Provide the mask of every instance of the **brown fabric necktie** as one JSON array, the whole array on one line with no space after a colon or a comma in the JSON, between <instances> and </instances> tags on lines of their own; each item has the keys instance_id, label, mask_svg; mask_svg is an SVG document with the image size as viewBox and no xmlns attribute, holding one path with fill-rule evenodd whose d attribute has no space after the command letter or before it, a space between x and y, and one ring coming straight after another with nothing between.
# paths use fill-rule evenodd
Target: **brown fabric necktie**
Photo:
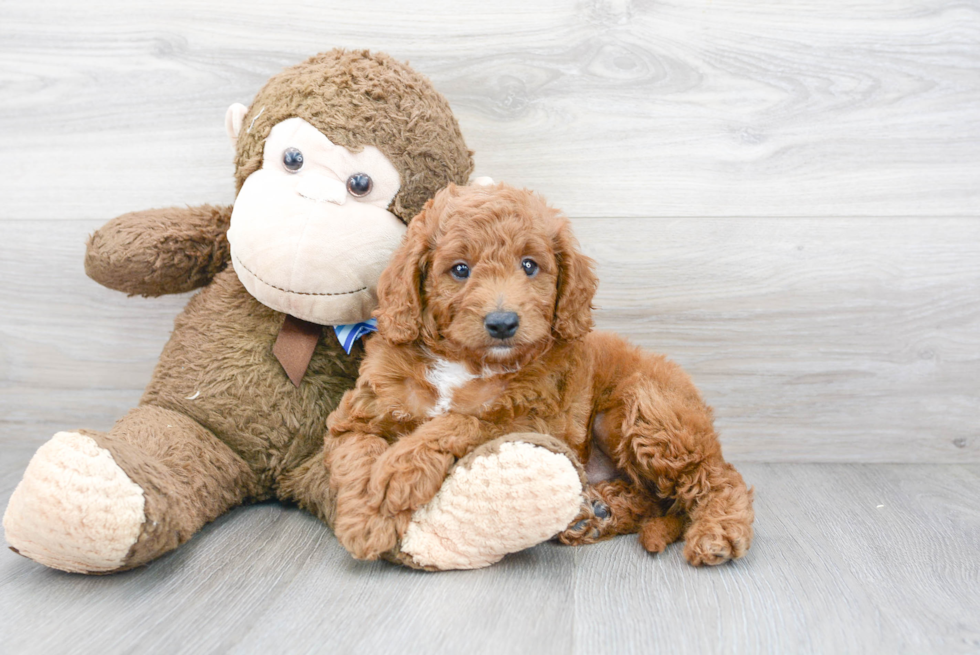
<instances>
[{"instance_id":1,"label":"brown fabric necktie","mask_svg":"<svg viewBox=\"0 0 980 655\"><path fill-rule=\"evenodd\" d=\"M273 348L273 352L294 385L299 387L308 367L322 330L322 326L286 314Z\"/></svg>"}]
</instances>

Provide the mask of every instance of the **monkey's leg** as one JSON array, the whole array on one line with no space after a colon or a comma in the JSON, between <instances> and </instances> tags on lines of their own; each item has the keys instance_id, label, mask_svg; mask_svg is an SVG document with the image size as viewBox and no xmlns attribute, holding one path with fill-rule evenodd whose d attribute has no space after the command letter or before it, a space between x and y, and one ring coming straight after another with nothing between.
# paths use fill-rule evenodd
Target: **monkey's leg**
<instances>
[{"instance_id":1,"label":"monkey's leg","mask_svg":"<svg viewBox=\"0 0 980 655\"><path fill-rule=\"evenodd\" d=\"M105 573L129 569L145 563L189 540L203 525L257 493L256 476L240 457L205 428L182 414L152 406L143 406L132 410L107 433L87 431L60 432L38 449L10 499L3 521L7 540L17 552L47 566L71 572Z\"/></svg>"},{"instance_id":2,"label":"monkey's leg","mask_svg":"<svg viewBox=\"0 0 980 655\"><path fill-rule=\"evenodd\" d=\"M510 553L529 548L550 539L567 526L581 506L584 475L573 454L561 441L547 435L523 433L504 436L477 448L456 463L431 501L408 515L408 524L393 533L372 528L372 539L382 532L390 550L381 554L385 558L410 567L432 570L469 569L489 566ZM383 444L364 443L363 447L377 446L365 459L332 457L331 461L345 470L328 471L322 455L315 456L280 480L280 491L286 499L295 500L332 526L336 518L337 494L331 493L330 476L336 473L347 479L354 492L367 486L372 460L383 452Z\"/></svg>"},{"instance_id":3,"label":"monkey's leg","mask_svg":"<svg viewBox=\"0 0 980 655\"><path fill-rule=\"evenodd\" d=\"M435 497L412 514L412 520L402 537L400 551L389 555L391 559L416 567L441 570L481 568L497 562L507 554L526 549L553 538L573 520L582 504L585 474L572 451L560 440L548 435L533 433L511 433L478 447L457 462Z\"/></svg>"}]
</instances>

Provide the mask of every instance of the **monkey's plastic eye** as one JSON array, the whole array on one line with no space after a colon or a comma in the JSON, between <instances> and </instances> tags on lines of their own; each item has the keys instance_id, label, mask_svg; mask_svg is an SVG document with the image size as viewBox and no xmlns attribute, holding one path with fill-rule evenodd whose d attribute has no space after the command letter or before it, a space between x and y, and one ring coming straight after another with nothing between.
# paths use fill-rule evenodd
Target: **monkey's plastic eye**
<instances>
[{"instance_id":1,"label":"monkey's plastic eye","mask_svg":"<svg viewBox=\"0 0 980 655\"><path fill-rule=\"evenodd\" d=\"M304 161L302 152L296 148L290 147L285 150L283 154L283 164L287 171L292 172L298 172L303 167Z\"/></svg>"},{"instance_id":2,"label":"monkey's plastic eye","mask_svg":"<svg viewBox=\"0 0 980 655\"><path fill-rule=\"evenodd\" d=\"M530 258L526 258L522 260L521 265L524 271L528 277L532 277L538 272L539 268L538 264Z\"/></svg>"},{"instance_id":3,"label":"monkey's plastic eye","mask_svg":"<svg viewBox=\"0 0 980 655\"><path fill-rule=\"evenodd\" d=\"M466 280L470 275L470 270L468 265L463 262L458 262L453 265L450 270L451 276L458 281Z\"/></svg>"},{"instance_id":4,"label":"monkey's plastic eye","mask_svg":"<svg viewBox=\"0 0 980 655\"><path fill-rule=\"evenodd\" d=\"M348 178L346 186L349 193L355 197L363 197L369 194L373 187L373 182L370 176L364 173L355 173Z\"/></svg>"}]
</instances>

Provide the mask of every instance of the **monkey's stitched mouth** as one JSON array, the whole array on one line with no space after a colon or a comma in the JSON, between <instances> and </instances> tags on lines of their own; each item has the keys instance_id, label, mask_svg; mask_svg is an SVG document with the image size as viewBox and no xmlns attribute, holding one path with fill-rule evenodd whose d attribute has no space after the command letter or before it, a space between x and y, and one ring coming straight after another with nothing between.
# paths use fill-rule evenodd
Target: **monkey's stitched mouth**
<instances>
[{"instance_id":1,"label":"monkey's stitched mouth","mask_svg":"<svg viewBox=\"0 0 980 655\"><path fill-rule=\"evenodd\" d=\"M336 296L351 295L369 290L367 286L352 291L336 292L305 292L286 289L270 283L264 280L257 274L243 263L238 257L233 255L235 262L247 271L257 280L268 287L287 293L295 295L312 296Z\"/></svg>"}]
</instances>

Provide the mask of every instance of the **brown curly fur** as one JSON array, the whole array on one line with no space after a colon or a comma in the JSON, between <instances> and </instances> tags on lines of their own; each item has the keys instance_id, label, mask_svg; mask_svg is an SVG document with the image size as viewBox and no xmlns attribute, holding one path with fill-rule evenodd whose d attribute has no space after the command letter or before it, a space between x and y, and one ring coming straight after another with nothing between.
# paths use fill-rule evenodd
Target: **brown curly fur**
<instances>
[{"instance_id":1,"label":"brown curly fur","mask_svg":"<svg viewBox=\"0 0 980 655\"><path fill-rule=\"evenodd\" d=\"M206 285L227 265L231 254L227 234L233 207L205 205L194 207L153 209L124 214L109 221L88 239L84 264L87 275L108 288L146 296L154 296L191 291Z\"/></svg>"},{"instance_id":2,"label":"brown curly fur","mask_svg":"<svg viewBox=\"0 0 980 655\"><path fill-rule=\"evenodd\" d=\"M446 99L435 91L428 79L408 66L383 53L358 50L335 49L315 56L274 76L257 94L244 118L236 146L236 183L239 190L249 175L261 168L265 141L274 126L287 118L300 117L310 123L336 144L358 153L365 145L375 146L391 160L401 177L401 187L388 209L405 222L417 214L435 189L460 180L467 180L473 169L472 153L465 148L458 124Z\"/></svg>"},{"instance_id":3,"label":"brown curly fur","mask_svg":"<svg viewBox=\"0 0 980 655\"><path fill-rule=\"evenodd\" d=\"M395 547L414 511L433 497L454 461L484 442L512 432L539 432L563 439L584 463L596 447L610 457L621 477L589 487L583 515L560 538L566 543L586 543L618 534L638 531L644 548L657 553L685 532L685 556L693 564L717 564L745 554L752 540L752 496L737 471L723 460L710 412L686 374L664 357L643 352L613 334L592 332L591 302L597 286L593 262L579 252L567 219L533 193L501 185L491 188L451 186L439 193L411 223L405 241L379 282L379 332L382 338L369 341L358 381L329 418L325 453L333 474L330 484L337 497L335 531L342 544L357 558L374 559ZM454 389L447 412L429 371L440 360L463 365L473 378ZM521 320L517 334L503 341L491 337L484 326L484 316L493 311L515 311ZM459 281L449 273L459 261L470 265L470 277ZM528 257L538 264L538 271L529 277L520 263ZM611 515L600 519L592 501L605 502Z\"/></svg>"}]
</instances>

